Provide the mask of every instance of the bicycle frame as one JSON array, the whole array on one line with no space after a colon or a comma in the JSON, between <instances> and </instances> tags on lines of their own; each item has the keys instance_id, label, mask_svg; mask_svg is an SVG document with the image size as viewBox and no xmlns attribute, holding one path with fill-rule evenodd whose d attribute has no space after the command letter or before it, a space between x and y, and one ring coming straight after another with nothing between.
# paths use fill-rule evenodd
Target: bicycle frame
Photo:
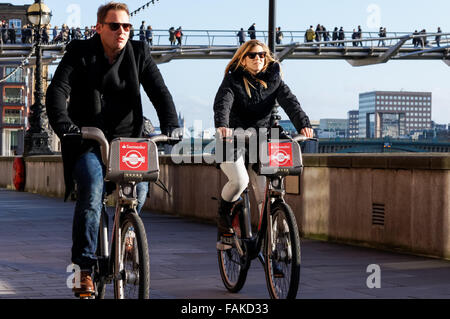
<instances>
[{"instance_id":1,"label":"bicycle frame","mask_svg":"<svg viewBox=\"0 0 450 319\"><path fill-rule=\"evenodd\" d=\"M100 240L98 244L100 249L99 266L103 270L99 272L105 275L108 284L113 279L119 279L123 277L121 272L123 268L122 261L114 256L121 256L121 245L118 244L122 235L120 227L120 219L122 214L130 210L136 212L137 203L136 190L136 184L133 185L132 197L127 197L123 195L122 188L123 185L118 183L116 186L116 194L115 198L116 202L111 239L111 244L109 241L108 215L106 209L106 198L104 199L102 208L99 238ZM123 285L116 291L116 296L123 299Z\"/></svg>"},{"instance_id":2,"label":"bicycle frame","mask_svg":"<svg viewBox=\"0 0 450 319\"><path fill-rule=\"evenodd\" d=\"M267 177L263 204L259 213L258 228L257 232L254 237L252 233L251 216L249 195L248 193L249 189L244 190L243 196L237 204L243 203L243 216L245 228L244 232L246 237L242 239L246 242L247 249L249 249L250 260L258 257L263 266L265 263L265 259L261 252L262 243L265 235L267 237L267 241L272 243L272 217L269 212L271 211L272 199L275 201L284 201L284 196L285 192L284 187L284 177ZM274 188L272 181L277 178L280 181L279 188ZM241 247L238 246L240 245L237 241L237 249L242 257L244 254ZM272 247L271 245L267 245L269 251L265 252L265 256L270 255Z\"/></svg>"}]
</instances>

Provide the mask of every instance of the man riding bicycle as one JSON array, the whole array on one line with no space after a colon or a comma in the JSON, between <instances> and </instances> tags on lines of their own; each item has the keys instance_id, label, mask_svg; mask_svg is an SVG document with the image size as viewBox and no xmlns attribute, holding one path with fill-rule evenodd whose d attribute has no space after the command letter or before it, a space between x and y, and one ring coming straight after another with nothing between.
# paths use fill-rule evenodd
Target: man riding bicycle
<instances>
[{"instance_id":1,"label":"man riding bicycle","mask_svg":"<svg viewBox=\"0 0 450 319\"><path fill-rule=\"evenodd\" d=\"M149 48L145 41L129 41L129 32L132 27L129 21L130 14L126 4L111 2L99 7L97 15L96 35L88 40L74 40L69 44L63 57L47 90L46 101L49 122L61 141L66 189L65 200L74 189L74 180L77 185L77 200L74 214L72 236L73 240L72 253L72 262L81 268L80 286L74 288L74 293L92 293L94 288L91 276L92 267L97 263L95 255L97 244L99 221L103 197L105 168L102 163L99 146L93 142L85 140L64 140L64 134L79 133L81 127L96 127L101 129L109 141L118 137L138 137L142 136L143 116L140 91L141 84L156 109L159 119L162 133L170 136L175 129L179 127L175 106L171 95L163 80L159 70L151 57ZM137 187L138 197L138 211L142 208L148 189L148 183L139 183Z\"/></svg>"}]
</instances>

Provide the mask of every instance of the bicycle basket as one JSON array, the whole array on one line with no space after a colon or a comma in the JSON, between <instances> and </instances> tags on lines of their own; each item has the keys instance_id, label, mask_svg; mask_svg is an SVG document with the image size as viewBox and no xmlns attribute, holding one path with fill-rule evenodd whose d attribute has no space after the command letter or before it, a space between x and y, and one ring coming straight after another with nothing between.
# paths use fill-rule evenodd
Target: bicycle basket
<instances>
[{"instance_id":1,"label":"bicycle basket","mask_svg":"<svg viewBox=\"0 0 450 319\"><path fill-rule=\"evenodd\" d=\"M133 181L137 182L146 181L157 181L159 177L159 173L158 152L156 144L148 139L138 138L116 138L111 143L109 160L106 177L107 180L115 182Z\"/></svg>"},{"instance_id":2,"label":"bicycle basket","mask_svg":"<svg viewBox=\"0 0 450 319\"><path fill-rule=\"evenodd\" d=\"M260 175L269 176L301 175L303 168L301 152L299 144L288 139L282 139L278 140L271 140L260 143L259 173Z\"/></svg>"}]
</instances>

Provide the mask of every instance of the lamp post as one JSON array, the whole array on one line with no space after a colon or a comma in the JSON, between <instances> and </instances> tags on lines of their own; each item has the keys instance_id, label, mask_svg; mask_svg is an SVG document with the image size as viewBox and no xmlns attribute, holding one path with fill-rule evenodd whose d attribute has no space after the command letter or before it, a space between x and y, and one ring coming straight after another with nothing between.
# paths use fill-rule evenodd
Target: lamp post
<instances>
[{"instance_id":1,"label":"lamp post","mask_svg":"<svg viewBox=\"0 0 450 319\"><path fill-rule=\"evenodd\" d=\"M43 90L42 69L42 52L41 45L42 27L46 26L50 23L51 15L50 9L40 0L35 0L35 3L28 8L27 13L27 18L34 28L34 42L36 62L35 73L34 104L30 107L29 122L30 126L25 135L24 142L24 156L37 155L44 155L53 154L49 147L49 139L48 120L46 115L45 108L42 101L44 96Z\"/></svg>"}]
</instances>

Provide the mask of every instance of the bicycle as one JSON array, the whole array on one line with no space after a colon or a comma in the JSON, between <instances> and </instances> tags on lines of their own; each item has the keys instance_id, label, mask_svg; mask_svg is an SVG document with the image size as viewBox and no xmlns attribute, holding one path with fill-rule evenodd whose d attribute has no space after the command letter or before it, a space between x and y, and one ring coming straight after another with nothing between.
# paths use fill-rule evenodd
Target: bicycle
<instances>
[{"instance_id":1,"label":"bicycle","mask_svg":"<svg viewBox=\"0 0 450 319\"><path fill-rule=\"evenodd\" d=\"M169 137L165 135L157 135L150 138L116 138L109 144L102 131L94 127L83 127L80 134L67 134L72 137L77 136L85 139L97 141L100 146L102 161L106 168L105 180L116 184L115 202L116 204L111 237L109 237L109 218L106 207L107 199L105 192L100 218L98 242L96 251L97 261L93 271L94 294L79 294L75 296L84 299L104 299L106 291L106 285L114 281L114 295L116 299L149 299L150 291L150 274L148 244L144 225L136 210L137 204L136 184L143 181L157 182L159 175L158 150L155 143L181 139Z\"/></svg>"},{"instance_id":2,"label":"bicycle","mask_svg":"<svg viewBox=\"0 0 450 319\"><path fill-rule=\"evenodd\" d=\"M229 239L230 249L223 250L217 249L220 274L224 285L228 291L235 293L239 292L245 284L249 267L252 260L258 258L264 267L268 291L272 299L295 299L299 287L301 259L300 238L296 219L291 208L284 200L285 190L284 178L288 175L301 175L303 170L301 151L298 142L318 139L298 135L288 139L269 139L264 143L260 144L262 148L260 154L265 154L269 157L266 163L259 162L257 174L266 176L266 182L264 200L259 216L257 232L253 235L250 210L249 189L245 189L239 200L235 203L231 211L231 217L234 233Z\"/></svg>"}]
</instances>

